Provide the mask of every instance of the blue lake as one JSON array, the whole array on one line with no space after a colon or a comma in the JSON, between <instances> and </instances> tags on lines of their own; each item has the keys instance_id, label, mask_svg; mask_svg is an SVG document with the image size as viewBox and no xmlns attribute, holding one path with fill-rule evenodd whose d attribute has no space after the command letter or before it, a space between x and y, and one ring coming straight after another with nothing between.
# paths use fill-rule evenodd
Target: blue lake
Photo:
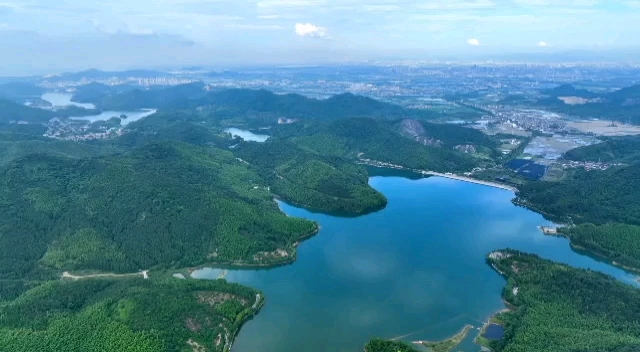
<instances>
[{"instance_id":1,"label":"blue lake","mask_svg":"<svg viewBox=\"0 0 640 352\"><path fill-rule=\"evenodd\" d=\"M226 131L225 132L229 133L234 137L239 137L246 141L265 142L269 137L269 135L259 134L254 133L248 130L246 130L235 128L228 128L224 130Z\"/></svg>"},{"instance_id":2,"label":"blue lake","mask_svg":"<svg viewBox=\"0 0 640 352\"><path fill-rule=\"evenodd\" d=\"M467 323L479 328L492 314L505 307L500 296L505 281L485 263L485 256L491 251L508 247L537 254L545 258L611 274L626 283L634 283L634 276L604 263L572 251L567 240L543 235L537 226L552 225L540 215L512 204L513 192L437 177L418 179L379 176L370 178L370 184L387 196L389 203L384 210L364 216L352 218L331 216L281 204L282 210L292 216L308 218L320 222L320 234L298 246L298 260L292 265L266 270L233 270L228 272L227 280L248 285L264 291L267 301L260 313L243 327L233 348L233 352L260 352L267 351L290 352L360 352L370 337L399 338L406 341L444 339L460 331ZM473 329L456 351L479 351L479 347L472 342L478 331ZM203 269L193 273L194 278L217 278L221 269Z\"/></svg>"},{"instance_id":3,"label":"blue lake","mask_svg":"<svg viewBox=\"0 0 640 352\"><path fill-rule=\"evenodd\" d=\"M505 331L503 326L496 324L489 324L486 329L483 335L483 337L484 337L491 340L498 340L502 339L503 336Z\"/></svg>"},{"instance_id":4,"label":"blue lake","mask_svg":"<svg viewBox=\"0 0 640 352\"><path fill-rule=\"evenodd\" d=\"M119 117L126 114L126 118L121 120L121 125L124 126L132 122L137 121L153 114L158 110L154 109L143 109L136 111L103 111L96 115L78 116L70 118L73 120L82 120L91 123L99 121L106 121L114 117ZM76 103L71 101L73 94L69 93L49 92L43 94L41 98L46 101L50 102L54 108L66 107L71 106L75 106L87 109L95 109L95 105L88 103L89 104Z\"/></svg>"}]
</instances>

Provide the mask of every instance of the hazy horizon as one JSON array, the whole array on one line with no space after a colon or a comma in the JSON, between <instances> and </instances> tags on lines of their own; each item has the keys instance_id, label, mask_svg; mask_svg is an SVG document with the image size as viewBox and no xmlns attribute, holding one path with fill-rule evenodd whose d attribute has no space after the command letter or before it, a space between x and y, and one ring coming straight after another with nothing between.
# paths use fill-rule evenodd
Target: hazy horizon
<instances>
[{"instance_id":1,"label":"hazy horizon","mask_svg":"<svg viewBox=\"0 0 640 352\"><path fill-rule=\"evenodd\" d=\"M640 37L632 33L640 32L640 2L633 0L418 0L260 0L170 0L157 3L149 0L133 1L118 0L94 4L78 0L59 2L48 0L4 0L0 5L0 47L6 48L0 58L0 76L54 73L92 68L115 70L139 67L161 67L191 65L234 67L249 65L328 64L392 60L448 60L500 59L512 57L560 61L564 55L587 61L634 61L640 51Z\"/></svg>"}]
</instances>

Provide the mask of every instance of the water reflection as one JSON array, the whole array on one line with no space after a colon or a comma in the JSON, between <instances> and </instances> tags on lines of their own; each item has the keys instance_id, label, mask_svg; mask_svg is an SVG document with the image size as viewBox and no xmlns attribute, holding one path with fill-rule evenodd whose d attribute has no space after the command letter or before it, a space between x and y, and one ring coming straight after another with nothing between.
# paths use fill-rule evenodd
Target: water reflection
<instances>
[{"instance_id":1,"label":"water reflection","mask_svg":"<svg viewBox=\"0 0 640 352\"><path fill-rule=\"evenodd\" d=\"M282 210L289 215L316 220L323 226L318 235L300 245L298 249L298 259L294 264L269 270L228 270L226 280L254 287L265 292L267 302L262 311L244 326L234 346L234 352L273 351L349 352L360 351L367 340L376 336L386 338L400 337L404 340L442 340L458 332L464 325L469 324L477 328L493 314L504 307L500 294L505 281L485 263L485 256L491 251L507 247L537 254L545 258L610 274L626 283L634 283L634 276L622 270L572 251L566 239L543 235L537 226L552 224L540 215L512 204L513 192L437 177L413 180L397 177L372 177L369 183L388 197L389 202L385 210L355 218L338 217L309 211L281 203ZM218 269L203 269L193 273L193 277L215 279L223 273ZM456 350L470 352L479 350L468 338Z\"/></svg>"}]
</instances>

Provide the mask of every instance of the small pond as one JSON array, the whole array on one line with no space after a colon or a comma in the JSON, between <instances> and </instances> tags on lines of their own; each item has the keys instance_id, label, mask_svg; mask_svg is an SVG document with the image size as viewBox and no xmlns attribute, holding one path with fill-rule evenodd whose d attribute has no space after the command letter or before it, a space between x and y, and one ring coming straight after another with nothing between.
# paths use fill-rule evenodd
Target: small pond
<instances>
[{"instance_id":1,"label":"small pond","mask_svg":"<svg viewBox=\"0 0 640 352\"><path fill-rule=\"evenodd\" d=\"M246 130L235 128L228 128L224 130L226 131L225 132L229 133L234 137L239 137L246 141L265 142L269 137L269 135L257 134L254 133L248 130Z\"/></svg>"},{"instance_id":2,"label":"small pond","mask_svg":"<svg viewBox=\"0 0 640 352\"><path fill-rule=\"evenodd\" d=\"M498 340L502 339L503 336L505 331L503 326L496 324L490 324L486 329L483 335L483 337L484 337L490 340Z\"/></svg>"}]
</instances>

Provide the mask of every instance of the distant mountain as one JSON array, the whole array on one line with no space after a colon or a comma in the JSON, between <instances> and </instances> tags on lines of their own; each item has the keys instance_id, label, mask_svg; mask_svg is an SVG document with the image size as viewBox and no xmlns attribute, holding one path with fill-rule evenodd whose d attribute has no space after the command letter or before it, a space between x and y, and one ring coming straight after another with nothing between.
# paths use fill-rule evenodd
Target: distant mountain
<instances>
[{"instance_id":1,"label":"distant mountain","mask_svg":"<svg viewBox=\"0 0 640 352\"><path fill-rule=\"evenodd\" d=\"M198 82L161 89L144 91L138 89L104 97L98 102L93 102L102 109L133 109L146 108L171 109L194 109L199 108L214 112L220 116L242 116L250 119L274 122L280 117L295 119L337 120L342 118L357 117L367 117L379 119L397 119L406 117L421 118L430 118L434 116L431 112L426 111L406 109L397 105L383 102L373 99L348 93L342 94L323 100L309 98L296 94L278 94L265 90L236 89L222 90L211 90L202 83Z\"/></svg>"},{"instance_id":2,"label":"distant mountain","mask_svg":"<svg viewBox=\"0 0 640 352\"><path fill-rule=\"evenodd\" d=\"M150 78L167 76L171 75L163 71L149 70L137 70L115 71L104 71L96 69L90 69L85 71L75 72L69 72L54 76L47 77L48 80L75 80L88 79L93 80L115 78L127 78L131 77L144 78Z\"/></svg>"},{"instance_id":3,"label":"distant mountain","mask_svg":"<svg viewBox=\"0 0 640 352\"><path fill-rule=\"evenodd\" d=\"M117 94L136 89L134 86L123 84L125 85L108 85L96 82L94 82L76 87L76 90L71 100L78 103L94 103L103 99L107 96Z\"/></svg>"},{"instance_id":4,"label":"distant mountain","mask_svg":"<svg viewBox=\"0 0 640 352\"><path fill-rule=\"evenodd\" d=\"M545 90L541 93L554 97L577 97L589 99L594 98L598 96L598 94L584 89L579 89L569 84L564 84L559 86L552 89Z\"/></svg>"},{"instance_id":5,"label":"distant mountain","mask_svg":"<svg viewBox=\"0 0 640 352\"><path fill-rule=\"evenodd\" d=\"M606 99L612 102L621 104L640 105L640 85L633 85L635 86L626 87L610 93L606 95Z\"/></svg>"},{"instance_id":6,"label":"distant mountain","mask_svg":"<svg viewBox=\"0 0 640 352\"><path fill-rule=\"evenodd\" d=\"M534 105L544 109L582 118L595 118L613 120L619 121L625 123L640 124L640 85L636 85L624 88L608 93L597 93L582 89L578 89L570 85L562 85L552 89L542 91L547 97L539 98L533 97L526 99L522 96L509 96L500 102L504 104L529 105ZM577 97L582 99L574 99L570 100L564 99L558 99L561 97Z\"/></svg>"},{"instance_id":7,"label":"distant mountain","mask_svg":"<svg viewBox=\"0 0 640 352\"><path fill-rule=\"evenodd\" d=\"M45 91L45 89L36 85L31 83L21 82L8 82L10 83L0 84L0 97L7 99L19 101L23 101L29 98L39 98Z\"/></svg>"},{"instance_id":8,"label":"distant mountain","mask_svg":"<svg viewBox=\"0 0 640 352\"><path fill-rule=\"evenodd\" d=\"M185 108L196 103L194 102L208 93L207 86L201 82L196 82L187 84L178 85L160 89L151 89L145 90L139 89L128 90L114 94L107 93L98 100L90 101L103 110L132 110L146 108L171 109Z\"/></svg>"},{"instance_id":9,"label":"distant mountain","mask_svg":"<svg viewBox=\"0 0 640 352\"><path fill-rule=\"evenodd\" d=\"M459 126L426 123L422 126L421 121L415 121L416 125L421 125L420 137L434 140L434 143L423 143L423 139L419 139L403 133L399 126L403 122L379 120L368 118L348 118L322 123L280 125L271 129L272 138L288 139L299 145L305 150L313 151L320 154L352 158L357 158L360 153L366 158L390 163L410 168L443 172L469 170L478 165L478 159L457 151L452 146L474 142L479 147L486 143L492 144L475 135L483 133Z\"/></svg>"}]
</instances>

